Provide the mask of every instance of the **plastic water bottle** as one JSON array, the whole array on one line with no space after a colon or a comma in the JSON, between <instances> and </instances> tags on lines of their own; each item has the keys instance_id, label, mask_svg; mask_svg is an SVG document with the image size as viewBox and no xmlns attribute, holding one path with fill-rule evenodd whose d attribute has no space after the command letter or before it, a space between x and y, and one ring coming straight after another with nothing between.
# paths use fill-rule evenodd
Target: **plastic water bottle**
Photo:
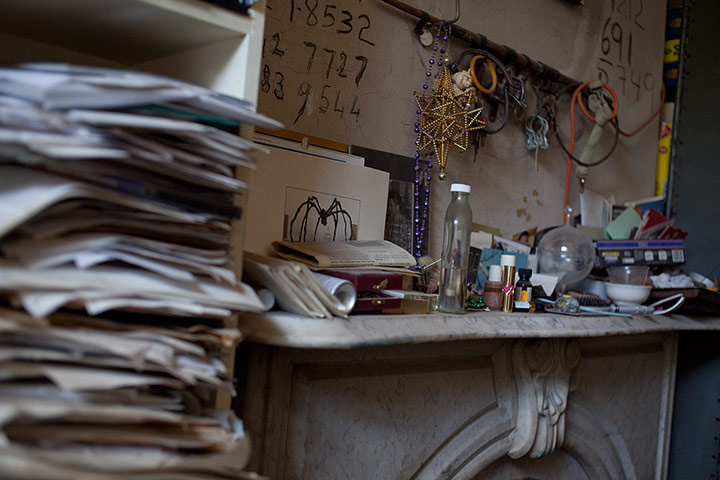
<instances>
[{"instance_id":1,"label":"plastic water bottle","mask_svg":"<svg viewBox=\"0 0 720 480\"><path fill-rule=\"evenodd\" d=\"M469 201L470 186L463 184L452 184L450 189L452 198L445 215L442 253L441 260L441 278L438 305L438 309L443 312L454 313L464 313L467 291L467 276L471 233L472 229L472 213Z\"/></svg>"}]
</instances>

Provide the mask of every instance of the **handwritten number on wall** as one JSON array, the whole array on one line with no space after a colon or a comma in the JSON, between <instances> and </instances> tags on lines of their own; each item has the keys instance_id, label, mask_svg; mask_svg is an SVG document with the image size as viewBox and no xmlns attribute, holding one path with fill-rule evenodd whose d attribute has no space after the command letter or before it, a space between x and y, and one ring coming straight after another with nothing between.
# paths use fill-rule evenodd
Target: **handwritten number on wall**
<instances>
[{"instance_id":1,"label":"handwritten number on wall","mask_svg":"<svg viewBox=\"0 0 720 480\"><path fill-rule=\"evenodd\" d=\"M358 39L370 45L375 46L375 44L367 39L363 38L363 32L368 29L370 28L371 23L370 19L367 14L362 14L357 18L366 20L366 25L360 28L358 35Z\"/></svg>"},{"instance_id":2,"label":"handwritten number on wall","mask_svg":"<svg viewBox=\"0 0 720 480\"><path fill-rule=\"evenodd\" d=\"M644 12L644 0L611 0L611 15L606 18L602 28L600 44L602 55L597 63L598 79L609 84L620 84L615 90L624 96L628 95L636 101L640 102L643 92L647 92L651 97L650 108L654 111L654 90L656 86L656 80L652 73L633 67L633 29L637 35L639 30L644 31L645 29L640 20Z\"/></svg>"},{"instance_id":3,"label":"handwritten number on wall","mask_svg":"<svg viewBox=\"0 0 720 480\"><path fill-rule=\"evenodd\" d=\"M356 94L353 99L352 107L351 108L350 113L351 115L355 115L356 124L359 118L360 112L358 107L357 106L357 102L358 98Z\"/></svg>"},{"instance_id":4,"label":"handwritten number on wall","mask_svg":"<svg viewBox=\"0 0 720 480\"><path fill-rule=\"evenodd\" d=\"M307 47L311 49L311 53L307 63L307 72L309 73L311 70L315 55L317 47L314 43L305 40L304 45Z\"/></svg>"},{"instance_id":5,"label":"handwritten number on wall","mask_svg":"<svg viewBox=\"0 0 720 480\"><path fill-rule=\"evenodd\" d=\"M352 30L353 28L351 22L353 18L352 14L348 11L346 10L342 10L341 12L344 17L345 15L345 18L340 22L348 28L346 29L337 29L336 32L342 34L349 34Z\"/></svg>"},{"instance_id":6,"label":"handwritten number on wall","mask_svg":"<svg viewBox=\"0 0 720 480\"><path fill-rule=\"evenodd\" d=\"M270 89L269 77L270 73L270 69L268 65L264 65L263 70L261 82L261 89L264 93L268 93Z\"/></svg>"},{"instance_id":7,"label":"handwritten number on wall","mask_svg":"<svg viewBox=\"0 0 720 480\"><path fill-rule=\"evenodd\" d=\"M627 45L624 45L623 40L623 30L621 25L617 22L610 23L612 19L608 16L602 30L601 48L603 55L609 55L613 48L613 41L617 46L617 62L623 62L623 52L627 49L627 62L629 66L631 62L632 44L632 32L629 32L629 36Z\"/></svg>"},{"instance_id":8,"label":"handwritten number on wall","mask_svg":"<svg viewBox=\"0 0 720 480\"><path fill-rule=\"evenodd\" d=\"M340 64L337 69L336 71L338 75L338 77L345 78L348 76L344 73L347 61L347 56L344 52L340 52L339 57L340 55Z\"/></svg>"},{"instance_id":9,"label":"handwritten number on wall","mask_svg":"<svg viewBox=\"0 0 720 480\"><path fill-rule=\"evenodd\" d=\"M356 86L359 86L360 79L361 79L367 67L368 61L366 57L362 56L356 56L355 59L361 62L361 65L359 70L355 78L355 82Z\"/></svg>"},{"instance_id":10,"label":"handwritten number on wall","mask_svg":"<svg viewBox=\"0 0 720 480\"><path fill-rule=\"evenodd\" d=\"M284 99L284 75L279 71L275 73L274 80L275 80L273 92L274 95L277 99L282 100ZM271 72L269 66L265 64L262 70L261 89L264 93L268 93L272 87L270 81L270 74Z\"/></svg>"},{"instance_id":11,"label":"handwritten number on wall","mask_svg":"<svg viewBox=\"0 0 720 480\"><path fill-rule=\"evenodd\" d=\"M335 15L329 10L336 10L337 6L335 5L326 5L325 7L324 14L324 18L330 20L326 23L322 24L322 27L328 28L333 26L335 23Z\"/></svg>"},{"instance_id":12,"label":"handwritten number on wall","mask_svg":"<svg viewBox=\"0 0 720 480\"><path fill-rule=\"evenodd\" d=\"M275 72L275 89L272 91L277 99L282 100L284 99L284 92L283 88L284 76L281 72Z\"/></svg>"},{"instance_id":13,"label":"handwritten number on wall","mask_svg":"<svg viewBox=\"0 0 720 480\"><path fill-rule=\"evenodd\" d=\"M643 11L643 0L639 0L639 5L640 9L639 10L633 19L635 24L641 29L644 30L644 27L640 24L638 19L640 15Z\"/></svg>"},{"instance_id":14,"label":"handwritten number on wall","mask_svg":"<svg viewBox=\"0 0 720 480\"><path fill-rule=\"evenodd\" d=\"M344 110L344 105L341 105L338 109L338 105L340 97L340 91L336 92L336 96L333 110L340 113L340 117L342 120L343 116Z\"/></svg>"},{"instance_id":15,"label":"handwritten number on wall","mask_svg":"<svg viewBox=\"0 0 720 480\"><path fill-rule=\"evenodd\" d=\"M308 101L310 95L311 87L309 83L303 82L300 86L298 90L298 96L304 96L305 98L298 112L293 124L295 124L305 111Z\"/></svg>"},{"instance_id":16,"label":"handwritten number on wall","mask_svg":"<svg viewBox=\"0 0 720 480\"><path fill-rule=\"evenodd\" d=\"M606 34L607 28L611 20L611 17L608 17L603 27L602 35L601 40L601 50L604 55L608 55L610 51L611 44L609 39Z\"/></svg>"},{"instance_id":17,"label":"handwritten number on wall","mask_svg":"<svg viewBox=\"0 0 720 480\"><path fill-rule=\"evenodd\" d=\"M272 50L271 53L279 56L284 56L285 52L279 48L280 40L280 36L277 32L273 34L272 38L275 42L275 45Z\"/></svg>"},{"instance_id":18,"label":"handwritten number on wall","mask_svg":"<svg viewBox=\"0 0 720 480\"><path fill-rule=\"evenodd\" d=\"M623 49L622 46L623 35L622 28L617 23L613 23L611 29L611 34L612 40L616 42L619 48L617 49L618 53L618 61L621 62L623 61L622 56Z\"/></svg>"},{"instance_id":19,"label":"handwritten number on wall","mask_svg":"<svg viewBox=\"0 0 720 480\"><path fill-rule=\"evenodd\" d=\"M366 45L374 47L370 16L364 13L360 14L351 8L320 0L268 0L269 4L282 2L289 11L290 29L302 28L308 41L301 38L290 42L286 41L287 24L267 34L268 57L282 57L287 53L294 57L297 48L306 49L299 54L299 69L303 72L297 78L295 68L290 76L283 66L271 61L263 66L261 78L261 91L278 101L284 101L292 96L285 93L297 90L299 106L295 113L294 124L300 121L301 117L313 114L320 115L337 115L339 119L352 118L357 122L360 114L360 84L369 67L368 56L357 54L350 49ZM318 28L323 29L335 38L318 37L310 32ZM347 38L355 45L343 47L344 43L339 37ZM315 80L322 74L325 82L320 89L316 89L321 80ZM283 23L288 22L288 17L284 17ZM316 85L315 91L312 82Z\"/></svg>"},{"instance_id":20,"label":"handwritten number on wall","mask_svg":"<svg viewBox=\"0 0 720 480\"><path fill-rule=\"evenodd\" d=\"M318 6L318 0L305 0L305 6L307 7L308 11L306 22L308 26L313 26L317 25L318 21L317 16L315 12ZM312 2L312 7L311 5Z\"/></svg>"},{"instance_id":21,"label":"handwritten number on wall","mask_svg":"<svg viewBox=\"0 0 720 480\"><path fill-rule=\"evenodd\" d=\"M639 19L644 10L643 0L618 0L616 6L616 1L613 0L611 4L612 10L628 19L631 19L641 30L645 30ZM638 10L633 17L633 4L637 3Z\"/></svg>"},{"instance_id":22,"label":"handwritten number on wall","mask_svg":"<svg viewBox=\"0 0 720 480\"><path fill-rule=\"evenodd\" d=\"M636 87L636 98L639 102L640 97L642 82L642 76L641 72L637 71L632 71L631 74L630 82L632 85Z\"/></svg>"},{"instance_id":23,"label":"handwritten number on wall","mask_svg":"<svg viewBox=\"0 0 720 480\"><path fill-rule=\"evenodd\" d=\"M330 57L325 73L326 79L330 77L329 76L335 56L335 50L325 49L322 50L330 55Z\"/></svg>"},{"instance_id":24,"label":"handwritten number on wall","mask_svg":"<svg viewBox=\"0 0 720 480\"><path fill-rule=\"evenodd\" d=\"M653 76L653 75L648 72L645 72L643 83L644 88L649 91L651 92L654 90L655 86L655 80Z\"/></svg>"},{"instance_id":25,"label":"handwritten number on wall","mask_svg":"<svg viewBox=\"0 0 720 480\"><path fill-rule=\"evenodd\" d=\"M598 80L604 83L609 84L609 76L607 72L606 67L608 64L612 68L612 63L606 59L600 58L598 65Z\"/></svg>"},{"instance_id":26,"label":"handwritten number on wall","mask_svg":"<svg viewBox=\"0 0 720 480\"><path fill-rule=\"evenodd\" d=\"M617 12L627 17L629 15L628 10L628 9L632 7L628 4L627 0L619 0L618 3L617 8Z\"/></svg>"},{"instance_id":27,"label":"handwritten number on wall","mask_svg":"<svg viewBox=\"0 0 720 480\"><path fill-rule=\"evenodd\" d=\"M330 104L330 100L329 99L325 94L326 89L331 87L329 86L331 85L323 85L323 87L321 91L321 102L318 109L319 113L326 113L328 109Z\"/></svg>"},{"instance_id":28,"label":"handwritten number on wall","mask_svg":"<svg viewBox=\"0 0 720 480\"><path fill-rule=\"evenodd\" d=\"M622 92L621 90L622 95L626 95L626 80L627 82L626 73L626 69L624 65L617 64L616 68L619 73L617 79L622 82Z\"/></svg>"}]
</instances>

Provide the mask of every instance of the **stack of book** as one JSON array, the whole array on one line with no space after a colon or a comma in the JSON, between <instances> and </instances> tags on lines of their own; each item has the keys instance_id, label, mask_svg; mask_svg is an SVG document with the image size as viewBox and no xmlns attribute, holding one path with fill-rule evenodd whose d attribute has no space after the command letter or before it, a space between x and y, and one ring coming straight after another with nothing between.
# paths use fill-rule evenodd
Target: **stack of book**
<instances>
[{"instance_id":1,"label":"stack of book","mask_svg":"<svg viewBox=\"0 0 720 480\"><path fill-rule=\"evenodd\" d=\"M134 479L258 478L242 471L250 450L241 422L230 413L216 410L212 399L232 390L231 375L219 357L222 349L234 347L242 338L238 330L228 327L236 312L258 312L266 309L253 290L236 278L230 252L232 223L241 215L234 198L247 187L236 178L236 168L252 167L252 143L229 132L243 122L275 128L280 124L255 113L248 104L175 80L143 73L46 64L0 69L0 385L0 472L12 478L120 478L131 473Z\"/></svg>"}]
</instances>

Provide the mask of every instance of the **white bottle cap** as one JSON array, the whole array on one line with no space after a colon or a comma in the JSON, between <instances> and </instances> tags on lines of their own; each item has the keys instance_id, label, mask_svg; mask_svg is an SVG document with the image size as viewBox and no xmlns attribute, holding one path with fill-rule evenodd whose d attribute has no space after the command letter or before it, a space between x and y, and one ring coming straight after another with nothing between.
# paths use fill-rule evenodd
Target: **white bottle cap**
<instances>
[{"instance_id":1,"label":"white bottle cap","mask_svg":"<svg viewBox=\"0 0 720 480\"><path fill-rule=\"evenodd\" d=\"M450 190L452 192L459 192L470 193L471 189L471 186L465 184L455 183L451 185Z\"/></svg>"},{"instance_id":2,"label":"white bottle cap","mask_svg":"<svg viewBox=\"0 0 720 480\"><path fill-rule=\"evenodd\" d=\"M490 265L490 267L488 281L499 282L500 282L502 277L501 266L499 265Z\"/></svg>"},{"instance_id":3,"label":"white bottle cap","mask_svg":"<svg viewBox=\"0 0 720 480\"><path fill-rule=\"evenodd\" d=\"M516 263L514 255L501 255L501 265L506 266L515 266Z\"/></svg>"}]
</instances>

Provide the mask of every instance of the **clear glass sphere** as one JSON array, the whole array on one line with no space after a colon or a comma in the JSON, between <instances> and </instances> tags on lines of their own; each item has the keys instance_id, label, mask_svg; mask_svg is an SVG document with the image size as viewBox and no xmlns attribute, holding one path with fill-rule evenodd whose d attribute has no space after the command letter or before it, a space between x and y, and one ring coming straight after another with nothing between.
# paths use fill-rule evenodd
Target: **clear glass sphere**
<instances>
[{"instance_id":1,"label":"clear glass sphere","mask_svg":"<svg viewBox=\"0 0 720 480\"><path fill-rule=\"evenodd\" d=\"M565 286L578 282L587 276L592 269L595 261L595 248L591 240L579 230L568 225L553 229L543 236L537 248L538 262L538 272L553 275L560 277L556 288L557 292L565 292Z\"/></svg>"}]
</instances>

